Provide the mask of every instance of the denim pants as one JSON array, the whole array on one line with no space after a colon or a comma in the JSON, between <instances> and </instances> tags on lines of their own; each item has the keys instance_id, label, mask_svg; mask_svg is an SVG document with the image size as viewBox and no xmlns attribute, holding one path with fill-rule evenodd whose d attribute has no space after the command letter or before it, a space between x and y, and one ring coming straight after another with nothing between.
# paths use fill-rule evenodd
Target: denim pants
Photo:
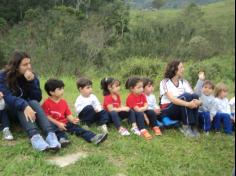
<instances>
[{"instance_id":1,"label":"denim pants","mask_svg":"<svg viewBox=\"0 0 236 176\"><path fill-rule=\"evenodd\" d=\"M227 134L231 134L232 132L232 120L231 122L230 114L224 113L217 113L215 117L214 116L214 120L213 122L214 128L216 131L220 131L221 127L221 123L223 122L224 132Z\"/></svg>"},{"instance_id":2,"label":"denim pants","mask_svg":"<svg viewBox=\"0 0 236 176\"><path fill-rule=\"evenodd\" d=\"M69 122L66 124L67 133L68 132L82 138L88 142L91 142L91 139L97 135L92 132L84 129L77 124L78 125L74 124L73 124ZM57 136L58 140L60 140L62 138L66 138L66 139L68 138L66 134L66 131L61 131L57 126L53 125L55 129L55 132Z\"/></svg>"},{"instance_id":3,"label":"denim pants","mask_svg":"<svg viewBox=\"0 0 236 176\"><path fill-rule=\"evenodd\" d=\"M87 106L80 112L79 117L81 120L81 122L87 124L89 126L93 124L93 123L97 123L99 126L102 125L107 124L109 121L109 117L108 113L104 110L100 111L101 112L96 113L93 107L94 106L88 105L90 106Z\"/></svg>"},{"instance_id":4,"label":"denim pants","mask_svg":"<svg viewBox=\"0 0 236 176\"><path fill-rule=\"evenodd\" d=\"M22 127L23 127L27 134L29 138L37 134L39 134L39 130L37 126L37 124L40 126L45 134L46 135L50 132L54 132L54 128L53 127L49 121L39 103L40 102L38 102L34 100L30 100L32 101L28 101L29 106L36 112L36 121L32 123L31 121L27 121L23 111L21 111L13 112L15 111L9 108L11 107L8 107L9 110L11 114L15 114L17 117Z\"/></svg>"},{"instance_id":5,"label":"denim pants","mask_svg":"<svg viewBox=\"0 0 236 176\"><path fill-rule=\"evenodd\" d=\"M3 129L10 126L10 121L9 123L8 115L6 110L0 110L0 122L2 126L2 130Z\"/></svg>"},{"instance_id":6,"label":"denim pants","mask_svg":"<svg viewBox=\"0 0 236 176\"><path fill-rule=\"evenodd\" d=\"M199 122L200 126L205 132L209 132L211 129L211 123L212 123L211 121L210 112L199 112L199 117L198 115L199 119Z\"/></svg>"},{"instance_id":7,"label":"denim pants","mask_svg":"<svg viewBox=\"0 0 236 176\"><path fill-rule=\"evenodd\" d=\"M135 114L133 110L131 110L127 112L124 111L120 112L111 111L113 112L108 112L110 118L110 122L113 122L116 128L119 129L121 126L121 119L125 119L128 118L129 123L136 123L135 116Z\"/></svg>"},{"instance_id":8,"label":"denim pants","mask_svg":"<svg viewBox=\"0 0 236 176\"><path fill-rule=\"evenodd\" d=\"M186 107L173 104L172 102L167 108L163 110L161 114L162 118L166 117L170 117L171 119L180 121L181 122L185 125L197 125L198 123L198 108L194 109L190 109ZM190 102L194 99L199 99L199 97L195 94L184 93L184 94L179 97L178 98L188 102Z\"/></svg>"}]
</instances>

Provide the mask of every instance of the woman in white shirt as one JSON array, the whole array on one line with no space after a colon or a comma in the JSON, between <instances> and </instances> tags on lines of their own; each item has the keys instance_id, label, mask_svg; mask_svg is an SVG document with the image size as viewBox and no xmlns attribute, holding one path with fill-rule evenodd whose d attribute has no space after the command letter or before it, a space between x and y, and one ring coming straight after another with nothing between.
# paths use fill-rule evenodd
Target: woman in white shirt
<instances>
[{"instance_id":1,"label":"woman in white shirt","mask_svg":"<svg viewBox=\"0 0 236 176\"><path fill-rule=\"evenodd\" d=\"M192 89L188 82L183 79L184 73L184 67L182 62L178 61L171 61L167 66L165 73L165 79L161 81L160 86L160 93L161 99L160 101L162 113L162 118L168 117L174 120L179 120L182 124L181 132L185 133L185 136L194 137L198 137L199 135L196 126L197 126L198 108L201 103L198 96L194 94Z\"/></svg>"}]
</instances>

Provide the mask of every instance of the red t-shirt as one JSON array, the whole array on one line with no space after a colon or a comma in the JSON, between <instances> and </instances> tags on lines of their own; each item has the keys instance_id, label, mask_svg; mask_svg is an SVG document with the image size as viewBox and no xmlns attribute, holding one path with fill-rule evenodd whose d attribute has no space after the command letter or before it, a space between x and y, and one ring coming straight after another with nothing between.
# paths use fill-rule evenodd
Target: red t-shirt
<instances>
[{"instance_id":1,"label":"red t-shirt","mask_svg":"<svg viewBox=\"0 0 236 176\"><path fill-rule=\"evenodd\" d=\"M108 96L104 96L103 108L108 111L108 105L113 105L114 108L118 108L121 107L121 100L119 95L115 95L117 96L117 99L115 99L111 96L113 95L106 95Z\"/></svg>"},{"instance_id":2,"label":"red t-shirt","mask_svg":"<svg viewBox=\"0 0 236 176\"><path fill-rule=\"evenodd\" d=\"M72 114L70 110L66 101L62 99L58 102L54 102L52 99L48 98L47 101L46 99L42 105L42 107L46 115L49 116L54 119L58 121L66 124L68 121L67 116L68 116Z\"/></svg>"},{"instance_id":3,"label":"red t-shirt","mask_svg":"<svg viewBox=\"0 0 236 176\"><path fill-rule=\"evenodd\" d=\"M131 108L133 108L137 106L140 108L145 106L144 105L148 102L147 101L146 96L144 94L138 95L136 95L132 93L130 94L129 95L126 101L126 105Z\"/></svg>"}]
</instances>

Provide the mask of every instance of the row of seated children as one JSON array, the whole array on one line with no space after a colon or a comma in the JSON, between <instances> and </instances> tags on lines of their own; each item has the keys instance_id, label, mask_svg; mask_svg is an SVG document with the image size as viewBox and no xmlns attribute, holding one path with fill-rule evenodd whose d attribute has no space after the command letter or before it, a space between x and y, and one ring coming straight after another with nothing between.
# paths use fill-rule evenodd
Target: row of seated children
<instances>
[{"instance_id":1,"label":"row of seated children","mask_svg":"<svg viewBox=\"0 0 236 176\"><path fill-rule=\"evenodd\" d=\"M228 94L228 86L222 83L217 84L215 88L214 84L209 80L205 80L205 76L204 72L200 72L199 75L199 79L195 88L195 93L197 93L200 97L202 104L199 109L199 118L200 124L202 128L206 134L209 134L210 130L213 129L217 132L220 132L222 123L223 123L224 132L227 134L232 134L232 129L233 125L235 122L235 98L232 98L230 102L227 98Z\"/></svg>"}]
</instances>

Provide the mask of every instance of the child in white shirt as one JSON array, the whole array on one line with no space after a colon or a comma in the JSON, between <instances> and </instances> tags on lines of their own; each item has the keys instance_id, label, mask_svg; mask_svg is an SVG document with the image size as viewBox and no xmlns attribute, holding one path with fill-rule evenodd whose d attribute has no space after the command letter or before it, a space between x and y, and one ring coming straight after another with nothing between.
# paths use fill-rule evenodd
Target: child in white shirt
<instances>
[{"instance_id":1,"label":"child in white shirt","mask_svg":"<svg viewBox=\"0 0 236 176\"><path fill-rule=\"evenodd\" d=\"M106 111L104 111L98 99L92 92L92 81L86 78L80 78L77 82L77 87L80 93L80 94L77 98L75 104L75 108L79 118L80 118L82 123L84 123L89 126L94 123L96 123L100 126L99 127L103 133L108 133L107 126L106 124L109 122L109 117Z\"/></svg>"}]
</instances>

